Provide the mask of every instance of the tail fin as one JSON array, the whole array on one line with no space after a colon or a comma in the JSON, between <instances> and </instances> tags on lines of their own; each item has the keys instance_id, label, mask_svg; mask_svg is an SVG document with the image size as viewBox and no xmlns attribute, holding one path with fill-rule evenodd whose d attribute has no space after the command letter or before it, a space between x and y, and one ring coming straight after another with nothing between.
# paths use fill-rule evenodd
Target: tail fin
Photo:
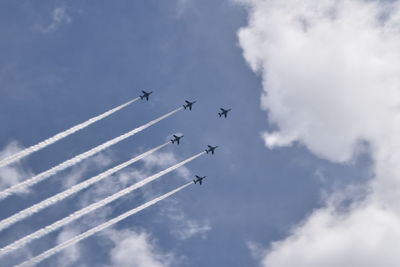
<instances>
[{"instance_id":1,"label":"tail fin","mask_svg":"<svg viewBox=\"0 0 400 267\"><path fill-rule=\"evenodd\" d=\"M172 144L174 144L174 140L172 138L171 140Z\"/></svg>"},{"instance_id":2,"label":"tail fin","mask_svg":"<svg viewBox=\"0 0 400 267\"><path fill-rule=\"evenodd\" d=\"M184 109L186 109L186 107L187 106L183 105Z\"/></svg>"},{"instance_id":3,"label":"tail fin","mask_svg":"<svg viewBox=\"0 0 400 267\"><path fill-rule=\"evenodd\" d=\"M221 117L223 115L220 113L218 113L219 117Z\"/></svg>"}]
</instances>

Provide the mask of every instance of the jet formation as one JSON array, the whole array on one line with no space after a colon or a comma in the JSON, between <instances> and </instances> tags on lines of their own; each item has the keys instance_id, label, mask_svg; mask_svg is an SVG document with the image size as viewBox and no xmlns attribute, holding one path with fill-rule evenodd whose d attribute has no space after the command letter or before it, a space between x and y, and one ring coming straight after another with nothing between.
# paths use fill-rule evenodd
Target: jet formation
<instances>
[{"instance_id":1,"label":"jet formation","mask_svg":"<svg viewBox=\"0 0 400 267\"><path fill-rule=\"evenodd\" d=\"M207 147L205 151L208 155L210 152L212 156L213 154L214 156L215 150L219 146L215 146L207 145ZM176 143L178 146L180 143L180 139L184 137L183 135L179 136L178 136L174 134L172 139L170 140L172 144ZM192 110L192 106L197 102L195 101L190 102L192 101L185 100L185 104L183 106L185 110L187 109ZM218 112L219 117L225 116L223 117L227 118L227 114L231 111L231 108L228 109L220 108L221 112ZM195 175L196 179L193 180L194 184L200 183L198 184L202 185L203 179L207 177L205 176L201 177L197 175ZM140 95L141 100L146 99L148 102L150 94L154 92L150 92L142 91L143 95Z\"/></svg>"},{"instance_id":2,"label":"jet formation","mask_svg":"<svg viewBox=\"0 0 400 267\"><path fill-rule=\"evenodd\" d=\"M201 151L175 164L121 190L105 198L101 199L70 214L64 218L37 230L5 246L0 249L0 257L24 246L33 241L51 233L91 212L96 210L167 174L207 153L213 155L217 146L208 145L205 151ZM18 192L22 188L32 186L71 167L92 156L140 132L182 110L181 106L142 125L120 135L90 149L43 172L0 191L0 201ZM38 212L67 198L123 169L166 146L169 142L164 143L116 166L111 167L107 170L52 196L47 198L8 217L0 220L0 231L33 215ZM70 246L89 237L98 232L103 230L156 203L178 192L193 183L201 185L206 176L195 175L195 180L187 182L179 187L115 217L82 233L71 238L60 244L56 245L36 256L23 262L17 266L32 266ZM92 118L82 123L76 125L20 152L10 156L5 160L0 160L0 167L10 164L52 144L74 133L87 127L95 122L99 121L133 103L140 99L148 101L152 92L141 91L139 96ZM196 101L191 102L186 100L183 106L185 110L192 110L192 106ZM173 135L171 142L179 145L183 136ZM220 117L226 117L230 109L221 109Z\"/></svg>"}]
</instances>

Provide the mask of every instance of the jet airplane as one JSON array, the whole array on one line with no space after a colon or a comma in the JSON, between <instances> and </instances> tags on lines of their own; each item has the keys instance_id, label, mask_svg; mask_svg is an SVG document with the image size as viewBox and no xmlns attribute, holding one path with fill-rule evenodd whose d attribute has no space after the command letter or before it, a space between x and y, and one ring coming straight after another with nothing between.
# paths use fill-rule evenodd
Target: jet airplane
<instances>
[{"instance_id":1,"label":"jet airplane","mask_svg":"<svg viewBox=\"0 0 400 267\"><path fill-rule=\"evenodd\" d=\"M230 109L228 109L220 108L221 112L218 113L219 117L223 116L224 114L225 118L227 117L227 113L232 110Z\"/></svg>"},{"instance_id":2,"label":"jet airplane","mask_svg":"<svg viewBox=\"0 0 400 267\"><path fill-rule=\"evenodd\" d=\"M218 146L213 147L213 146L208 145L208 148L205 150L207 154L210 152L212 153L210 154L214 154L214 151Z\"/></svg>"},{"instance_id":3,"label":"jet airplane","mask_svg":"<svg viewBox=\"0 0 400 267\"><path fill-rule=\"evenodd\" d=\"M192 110L192 105L197 102L195 101L192 102L185 100L186 104L182 106L184 107L184 109L190 108L188 109L191 110Z\"/></svg>"},{"instance_id":4,"label":"jet airplane","mask_svg":"<svg viewBox=\"0 0 400 267\"><path fill-rule=\"evenodd\" d=\"M178 146L180 143L180 139L185 136L182 135L182 136L173 135L173 137L175 138L171 139L172 144L174 144L174 142L177 142Z\"/></svg>"},{"instance_id":5,"label":"jet airplane","mask_svg":"<svg viewBox=\"0 0 400 267\"><path fill-rule=\"evenodd\" d=\"M148 102L150 94L154 93L152 92L147 92L142 90L143 95L140 95L141 100L142 100L145 98Z\"/></svg>"},{"instance_id":6,"label":"jet airplane","mask_svg":"<svg viewBox=\"0 0 400 267\"><path fill-rule=\"evenodd\" d=\"M205 177L206 179L206 176L201 177L197 175L195 175L196 179L194 180L193 181L195 185L197 182L201 185L202 185L202 181Z\"/></svg>"}]
</instances>

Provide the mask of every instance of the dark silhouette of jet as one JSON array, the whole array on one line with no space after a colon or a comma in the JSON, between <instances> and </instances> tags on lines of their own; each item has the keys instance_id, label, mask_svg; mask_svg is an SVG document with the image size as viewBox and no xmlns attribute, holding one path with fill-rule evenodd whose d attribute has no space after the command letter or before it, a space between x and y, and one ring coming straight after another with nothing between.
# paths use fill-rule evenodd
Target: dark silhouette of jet
<instances>
[{"instance_id":1,"label":"dark silhouette of jet","mask_svg":"<svg viewBox=\"0 0 400 267\"><path fill-rule=\"evenodd\" d=\"M186 104L182 106L184 107L184 109L190 108L188 109L191 110L192 110L192 105L197 102L195 101L192 102L185 100Z\"/></svg>"},{"instance_id":2,"label":"dark silhouette of jet","mask_svg":"<svg viewBox=\"0 0 400 267\"><path fill-rule=\"evenodd\" d=\"M181 135L183 136L178 136L174 135L172 136L175 138L171 139L172 144L174 144L174 142L177 142L178 146L180 143L180 139L185 136Z\"/></svg>"},{"instance_id":3,"label":"dark silhouette of jet","mask_svg":"<svg viewBox=\"0 0 400 267\"><path fill-rule=\"evenodd\" d=\"M218 113L219 117L223 116L224 114L225 118L227 117L227 113L232 110L230 109L228 109L220 108L221 112Z\"/></svg>"},{"instance_id":4,"label":"dark silhouette of jet","mask_svg":"<svg viewBox=\"0 0 400 267\"><path fill-rule=\"evenodd\" d=\"M140 95L141 100L142 100L145 98L148 102L150 94L154 93L152 92L147 92L142 90L143 95Z\"/></svg>"},{"instance_id":5,"label":"dark silhouette of jet","mask_svg":"<svg viewBox=\"0 0 400 267\"><path fill-rule=\"evenodd\" d=\"M195 175L196 179L194 180L193 181L195 185L197 182L201 185L202 185L202 181L205 177L206 179L206 176L200 177L197 175Z\"/></svg>"},{"instance_id":6,"label":"dark silhouette of jet","mask_svg":"<svg viewBox=\"0 0 400 267\"><path fill-rule=\"evenodd\" d=\"M214 151L218 146L213 147L209 145L208 144L208 148L205 150L207 154L210 152L212 153L210 154L214 154Z\"/></svg>"}]
</instances>

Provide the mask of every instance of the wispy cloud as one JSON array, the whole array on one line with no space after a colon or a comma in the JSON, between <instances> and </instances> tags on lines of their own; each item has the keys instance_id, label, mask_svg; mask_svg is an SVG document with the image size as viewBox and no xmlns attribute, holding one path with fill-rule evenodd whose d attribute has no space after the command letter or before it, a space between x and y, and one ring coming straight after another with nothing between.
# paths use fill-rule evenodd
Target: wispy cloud
<instances>
[{"instance_id":1,"label":"wispy cloud","mask_svg":"<svg viewBox=\"0 0 400 267\"><path fill-rule=\"evenodd\" d=\"M77 243L69 247L62 251L57 258L57 266L63 267L72 266L76 264L76 263L82 256L80 245L81 244ZM60 232L57 238L57 244L63 243L64 242L70 239L79 234L79 231L70 227L67 227Z\"/></svg>"},{"instance_id":2,"label":"wispy cloud","mask_svg":"<svg viewBox=\"0 0 400 267\"><path fill-rule=\"evenodd\" d=\"M100 153L100 154L93 156L95 157L90 158L79 165L74 167L64 176L63 181L63 186L64 188L68 188L76 184L80 181L81 181L85 173L89 170L99 170L105 167L111 165L112 161L111 157L105 153Z\"/></svg>"},{"instance_id":3,"label":"wispy cloud","mask_svg":"<svg viewBox=\"0 0 400 267\"><path fill-rule=\"evenodd\" d=\"M173 266L173 264L176 260L173 254L163 252L157 247L156 242L149 234L143 231L141 232L137 232L130 230L123 230L119 231L114 229L106 232L106 235L113 241L114 245L110 252L111 263L110 267L129 267L133 266L140 267L164 267Z\"/></svg>"},{"instance_id":4,"label":"wispy cloud","mask_svg":"<svg viewBox=\"0 0 400 267\"><path fill-rule=\"evenodd\" d=\"M65 7L57 7L52 11L51 15L51 19L52 19L50 24L46 26L39 26L38 28L40 32L45 33L49 33L58 29L61 25L65 24L69 24L72 22L72 18L70 16L67 12L67 8Z\"/></svg>"},{"instance_id":5,"label":"wispy cloud","mask_svg":"<svg viewBox=\"0 0 400 267\"><path fill-rule=\"evenodd\" d=\"M170 199L166 207L163 211L167 217L171 220L171 233L179 239L184 240L192 238L198 236L204 239L207 238L207 234L212 228L209 222L205 221L198 221L189 217L181 208L180 210L178 203L172 199Z\"/></svg>"},{"instance_id":6,"label":"wispy cloud","mask_svg":"<svg viewBox=\"0 0 400 267\"><path fill-rule=\"evenodd\" d=\"M30 170L24 167L22 163L16 163L11 165L0 168L0 191L13 185L17 184L21 181L27 179L33 175ZM24 149L16 142L10 142L0 153L0 159L5 158L18 152ZM28 192L26 188L20 192Z\"/></svg>"},{"instance_id":7,"label":"wispy cloud","mask_svg":"<svg viewBox=\"0 0 400 267\"><path fill-rule=\"evenodd\" d=\"M152 169L155 167L159 168L160 167L166 167L174 164L178 162L179 160L176 155L171 152L158 152L160 153L155 153L144 159L145 165L147 169ZM190 170L187 167L183 166L175 171L180 175L178 176L180 176L187 179L190 178L191 174Z\"/></svg>"}]
</instances>

